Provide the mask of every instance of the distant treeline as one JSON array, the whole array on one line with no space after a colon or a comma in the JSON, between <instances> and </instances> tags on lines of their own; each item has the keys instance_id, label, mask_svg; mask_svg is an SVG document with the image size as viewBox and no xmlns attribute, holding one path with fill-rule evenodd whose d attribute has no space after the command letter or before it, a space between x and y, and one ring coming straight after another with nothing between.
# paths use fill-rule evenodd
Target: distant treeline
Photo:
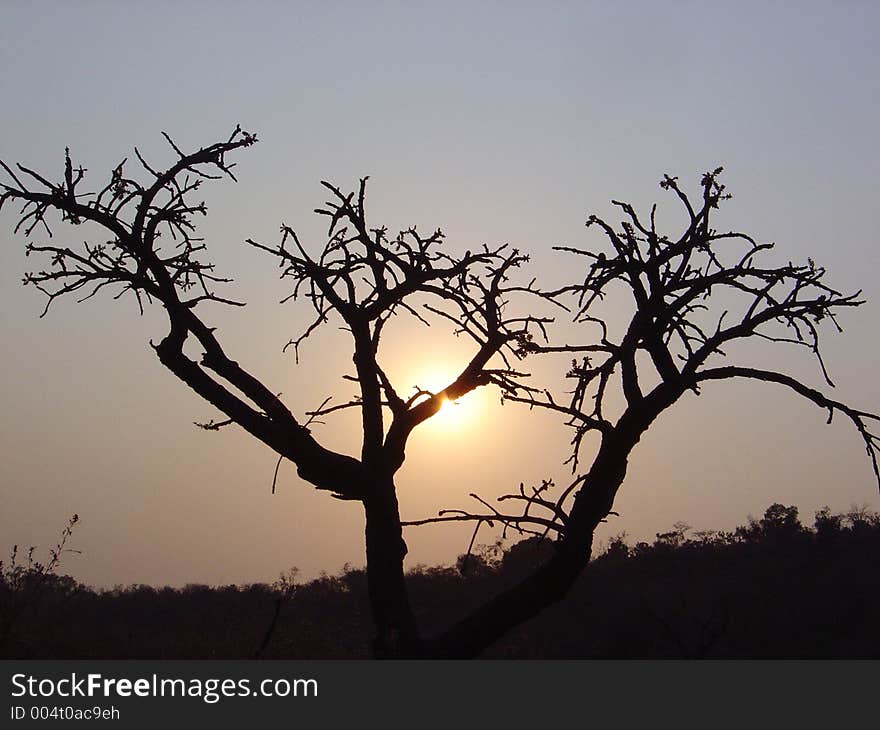
<instances>
[{"instance_id":1,"label":"distant treeline","mask_svg":"<svg viewBox=\"0 0 880 730\"><path fill-rule=\"evenodd\" d=\"M762 517L730 532L696 531L681 523L649 543L628 544L622 535L606 544L565 600L503 638L483 656L503 658L880 658L880 515L859 509L837 516L826 509L816 514L812 528L801 524L797 508L773 504ZM272 585L160 588L139 585L96 591L43 565L20 559L0 563L0 656L7 658L365 658L371 629L364 571L351 569L298 585L295 570ZM451 567L417 567L409 573L410 596L426 635L444 628L509 584L513 584L553 550L553 542L532 538L503 549L502 544L483 546Z\"/></svg>"}]
</instances>

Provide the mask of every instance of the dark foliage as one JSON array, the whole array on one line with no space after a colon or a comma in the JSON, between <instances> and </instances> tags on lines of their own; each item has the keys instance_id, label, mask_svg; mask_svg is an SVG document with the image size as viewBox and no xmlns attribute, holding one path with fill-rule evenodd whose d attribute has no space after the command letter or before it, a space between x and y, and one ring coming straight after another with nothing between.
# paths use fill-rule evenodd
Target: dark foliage
<instances>
[{"instance_id":1,"label":"dark foliage","mask_svg":"<svg viewBox=\"0 0 880 730\"><path fill-rule=\"evenodd\" d=\"M843 516L820 510L811 529L800 524L797 508L773 504L762 517L728 533L694 532L681 523L649 544L627 545L623 537L614 538L573 587L568 598L516 629L482 655L491 658L880 658L880 628L873 619L880 610L880 588L874 578L880 568L880 515L857 509ZM351 569L297 586L294 573L272 585L210 587L193 585L180 589L134 586L98 592L84 587L65 576L44 578L44 588L2 653L5 658L366 658L362 637L371 627L366 577L363 571ZM532 537L502 551L498 545L484 546L454 567L417 568L408 574L414 608L421 624L439 632L497 592L517 583L546 558L551 544ZM0 597L4 606L14 599L15 588L4 574Z\"/></svg>"}]
</instances>

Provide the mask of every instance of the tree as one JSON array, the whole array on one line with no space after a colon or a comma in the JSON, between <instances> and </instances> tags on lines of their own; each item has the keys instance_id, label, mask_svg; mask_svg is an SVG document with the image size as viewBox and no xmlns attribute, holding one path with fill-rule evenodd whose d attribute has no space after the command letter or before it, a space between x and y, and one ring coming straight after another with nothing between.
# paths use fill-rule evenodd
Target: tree
<instances>
[{"instance_id":1,"label":"tree","mask_svg":"<svg viewBox=\"0 0 880 730\"><path fill-rule=\"evenodd\" d=\"M590 559L594 529L611 511L632 450L656 418L685 394L715 380L738 378L778 383L827 410L847 416L862 435L877 475L877 440L866 424L877 417L842 404L782 373L733 365L710 365L732 341L756 337L803 344L819 358L818 323L846 307L859 306L858 294L843 296L824 284L824 270L813 265L766 268L754 263L770 247L740 233L719 233L710 227L710 214L727 197L715 171L702 177L702 198L695 206L672 177L660 184L677 195L689 216L684 232L672 239L656 233L654 210L644 224L629 204L618 203L627 218L618 230L594 215L588 223L602 229L612 247L610 255L571 248L562 251L589 259L584 281L552 291L511 283L510 276L528 257L505 246L456 255L442 248L442 231L425 236L413 228L394 236L366 222L366 177L352 194L325 182L331 200L315 212L329 219L327 239L316 256L283 224L279 244L246 243L278 259L282 278L291 281L290 298L305 298L315 313L313 323L290 345L294 348L333 317L340 319L351 338L357 396L347 403L323 406L299 420L272 390L226 352L202 314L204 303L243 304L217 292L229 280L216 273L194 223L207 207L191 200L205 180L234 175L229 157L257 141L238 127L228 139L186 154L165 134L178 159L159 171L134 150L147 182L130 177L123 159L99 193L80 192L85 173L66 151L63 180L56 184L31 169L0 163L6 175L0 202L22 204L16 232L53 234L46 216L56 211L67 224L97 223L110 240L77 248L28 242L27 254L49 257L49 268L25 275L24 283L38 288L47 296L47 308L58 299L81 291L87 299L107 287L165 308L169 333L153 348L164 366L224 415L202 426L214 430L235 423L297 466L298 475L322 491L363 504L369 596L376 632L372 650L377 657L466 657L476 655L504 633L563 596ZM497 386L505 399L559 412L573 430L571 465L574 478L556 497L552 481L500 498L523 506L521 511L502 512L480 499L487 511L452 510L425 520L401 522L394 478L403 463L410 434L443 406L480 386ZM554 535L554 553L526 578L435 638L421 637L408 599L404 571L404 526L451 520L493 523L528 534ZM401 394L379 363L383 328L393 316L448 319L474 342L472 357L442 391ZM567 403L528 383L514 364L523 357L562 352L577 356L568 374L575 384ZM555 344L547 339L548 316L508 314L514 296L572 309L577 322L598 329L585 344ZM363 436L359 456L336 453L321 445L308 428L313 418L351 407L360 411ZM615 340L593 305L617 288L631 295L632 317L624 334ZM611 388L620 387L625 405L616 418L605 414ZM585 440L594 433L599 438L590 468L580 469ZM732 310L720 290L745 298L744 307L727 326ZM184 347L193 340L203 351L200 360L191 359ZM712 324L710 306L720 301L727 307ZM791 337L764 331L772 324L790 329ZM722 250L730 245L741 247L735 255Z\"/></svg>"}]
</instances>

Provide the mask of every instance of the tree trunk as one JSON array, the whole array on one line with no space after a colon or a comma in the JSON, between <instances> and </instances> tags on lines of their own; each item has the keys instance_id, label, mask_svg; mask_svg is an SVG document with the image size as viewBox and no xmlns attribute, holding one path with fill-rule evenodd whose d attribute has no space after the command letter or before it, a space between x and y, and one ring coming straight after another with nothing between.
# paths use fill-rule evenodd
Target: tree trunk
<instances>
[{"instance_id":1,"label":"tree trunk","mask_svg":"<svg viewBox=\"0 0 880 730\"><path fill-rule=\"evenodd\" d=\"M376 634L371 645L374 658L416 658L422 655L422 646L410 604L406 587L403 563L407 550L402 534L397 500L393 483L376 484L364 502L366 521L366 548L368 591Z\"/></svg>"},{"instance_id":2,"label":"tree trunk","mask_svg":"<svg viewBox=\"0 0 880 730\"><path fill-rule=\"evenodd\" d=\"M589 560L589 552L577 554L560 544L560 550L543 565L526 579L498 595L427 646L425 652L430 658L447 659L469 659L475 657L509 631L564 597Z\"/></svg>"},{"instance_id":3,"label":"tree trunk","mask_svg":"<svg viewBox=\"0 0 880 730\"><path fill-rule=\"evenodd\" d=\"M533 573L518 584L500 593L470 615L427 644L425 653L433 658L473 658L505 634L564 597L590 560L595 529L612 508L614 497L626 474L627 458L639 435L635 428L628 439L619 441L609 439L604 442L583 486L576 495L564 536L556 544L556 553Z\"/></svg>"}]
</instances>

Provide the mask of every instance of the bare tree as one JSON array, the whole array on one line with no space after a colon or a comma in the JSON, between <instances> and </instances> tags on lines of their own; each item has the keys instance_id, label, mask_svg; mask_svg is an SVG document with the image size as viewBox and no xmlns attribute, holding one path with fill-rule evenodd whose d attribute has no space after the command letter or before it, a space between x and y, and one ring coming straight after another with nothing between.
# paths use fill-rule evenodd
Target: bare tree
<instances>
[{"instance_id":1,"label":"bare tree","mask_svg":"<svg viewBox=\"0 0 880 730\"><path fill-rule=\"evenodd\" d=\"M305 298L315 313L311 325L289 345L295 349L318 328L336 317L351 336L357 395L351 400L296 417L270 388L226 353L202 314L204 302L243 305L217 292L227 282L205 258L207 245L196 234L195 220L207 207L191 200L206 178L233 177L231 154L256 142L256 137L237 128L228 139L187 154L165 135L177 158L167 169L155 169L135 150L142 173L130 176L124 159L97 193L80 192L85 173L66 152L63 181L55 183L25 166L0 163L8 179L0 185L0 204L20 203L19 232L52 234L47 215L56 211L67 224L98 224L110 240L78 247L28 243L26 253L47 256L51 265L23 279L46 294L47 306L69 294L88 298L107 288L165 308L169 332L153 349L167 368L224 415L202 426L214 430L235 423L294 464L301 478L337 498L363 503L369 594L375 627L374 654L381 657L474 656L511 628L562 597L589 560L594 529L611 511L631 450L658 414L707 381L731 378L759 379L784 385L833 414L837 410L853 421L866 443L877 474L876 438L865 425L873 416L837 402L780 372L733 366L708 366L732 340L756 337L803 343L819 356L817 322L861 301L835 292L823 282L824 270L812 265L763 268L753 263L769 246L738 233L718 233L709 226L710 212L726 197L715 172L702 178L702 201L695 207L671 177L661 184L679 196L691 220L680 237L671 240L655 232L654 213L645 225L629 205L620 204L627 218L619 231L595 217L614 248L610 255L567 249L590 260L584 282L551 292L512 283L508 276L528 258L504 245L458 255L443 249L441 230L425 236L413 228L391 237L385 228L368 225L365 210L366 178L352 194L325 182L330 201L315 211L329 220L326 242L314 253L285 225L279 243L246 242L277 259L292 298ZM403 463L410 434L449 401L487 384L500 388L505 398L560 412L574 430L572 464L576 479L552 499L552 482L501 498L522 503L524 509L505 514L483 502L487 512L453 511L419 522L401 523L393 478ZM427 640L420 635L409 603L404 576L403 525L450 520L488 522L556 537L554 556L520 584L503 593L440 636ZM473 341L473 351L452 382L439 392L401 393L379 364L383 327L395 316L448 319ZM584 345L554 345L546 339L547 316L508 314L514 295L562 305L573 297L577 321L597 327L598 336ZM563 403L525 383L514 363L528 354L569 352L579 356L568 375L576 382L570 401ZM312 419L345 409L358 409L364 434L358 456L333 452L320 444L309 429ZM632 294L633 315L625 335L614 341L605 323L593 314L593 303L617 286ZM713 291L725 289L746 298L746 307L726 326L727 311L708 327L704 309ZM602 408L612 384L621 387L627 405L615 419ZM595 458L587 471L580 471L581 447L591 432L600 436ZM185 344L195 341L203 353L198 361L185 354ZM641 376L646 355L655 372L654 385ZM791 337L763 331L774 323L789 329ZM719 251L729 244L741 247L729 262Z\"/></svg>"},{"instance_id":2,"label":"bare tree","mask_svg":"<svg viewBox=\"0 0 880 730\"><path fill-rule=\"evenodd\" d=\"M235 423L292 462L303 479L339 499L360 501L364 505L370 601L377 631L373 649L378 656L409 656L421 653L421 644L407 596L403 567L405 549L393 477L404 461L407 442L414 429L437 412L446 400L454 400L480 386L493 384L512 394L520 392L521 374L510 365L546 320L531 316L513 318L504 313L508 297L514 291L538 295L536 288L509 286L507 276L527 258L504 245L458 256L444 251L440 229L425 237L413 228L390 237L386 229L369 227L365 212L366 179L349 195L326 182L330 200L316 212L329 218L327 241L312 256L291 227L282 226L280 244L246 243L279 259L282 278L291 282L290 298L306 298L314 311L314 322L291 344L294 348L332 317L338 317L351 336L357 393L354 400L306 414L309 420L297 419L271 389L227 353L200 312L207 301L241 307L242 303L217 293L217 286L228 283L205 258L207 245L196 234L195 218L206 213L205 203L191 201L205 180L233 176L231 154L256 142L256 137L237 128L228 139L186 154L165 134L178 159L169 167L158 171L135 149L145 182L129 175L124 159L97 193L81 193L86 170L74 164L67 150L62 181L55 184L30 168L0 163L8 178L1 188L0 204L23 203L16 231L53 235L47 217L54 210L69 224L97 223L109 241L77 247L28 243L27 253L49 257L49 268L25 275L24 283L38 288L47 296L47 307L65 295L82 294L81 301L113 286L117 297L130 292L141 305L156 301L167 313L169 331L154 348L162 364L225 416L202 426L214 430ZM412 316L426 323L425 315L450 319L475 342L472 359L462 364L458 376L439 392L400 393L382 369L378 355L384 326L395 315ZM318 442L307 427L314 418L349 407L361 411L363 438L358 457L330 451ZM188 357L184 347L193 339L203 351L199 362Z\"/></svg>"},{"instance_id":3,"label":"bare tree","mask_svg":"<svg viewBox=\"0 0 880 730\"><path fill-rule=\"evenodd\" d=\"M671 238L656 230L656 204L644 221L629 203L614 201L624 215L618 228L593 215L586 225L599 227L611 249L606 252L563 247L559 250L588 259L584 281L548 295L574 297L575 321L593 329L583 344L543 345L531 342L524 347L533 353L569 353L575 356L567 375L574 383L568 402L558 402L548 391L509 395L509 399L561 413L572 430L572 481L554 497L552 482L499 497L500 502L520 503L524 509L504 512L474 495L485 511L443 510L438 517L406 523L411 525L450 521L502 524L506 530L555 536L555 555L520 584L499 595L437 639L436 652L446 656L472 656L564 594L589 561L595 529L612 511L614 499L625 477L630 453L654 421L689 392L699 395L703 385L720 380L754 380L781 385L828 412L828 423L836 412L850 420L862 438L879 485L878 438L868 427L879 416L850 407L780 371L726 364L727 352L737 341L759 339L806 348L815 356L827 386L833 386L819 352L819 327L825 320L839 328L836 316L840 310L861 305L860 292L845 296L825 283L825 270L809 259L806 265L767 266L761 263L774 244L760 243L744 233L716 231L711 225L714 210L730 196L719 181L721 167L702 176L700 200L693 202L673 177L665 176L660 185L678 198L687 215L683 232ZM598 302L617 293L626 297L631 315L625 330L615 337L604 319L593 314ZM588 436L597 436L590 466L582 470L580 458ZM623 406L615 417L607 414L610 391L621 393Z\"/></svg>"}]
</instances>

